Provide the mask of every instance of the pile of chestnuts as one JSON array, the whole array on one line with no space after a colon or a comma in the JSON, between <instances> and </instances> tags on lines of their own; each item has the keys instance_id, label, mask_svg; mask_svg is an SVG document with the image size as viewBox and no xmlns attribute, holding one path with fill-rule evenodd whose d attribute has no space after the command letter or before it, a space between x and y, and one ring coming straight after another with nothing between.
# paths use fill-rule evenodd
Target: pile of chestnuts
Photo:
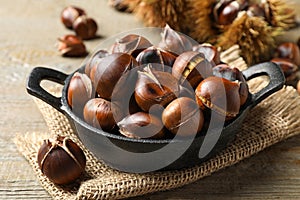
<instances>
[{"instance_id":1,"label":"pile of chestnuts","mask_svg":"<svg viewBox=\"0 0 300 200\"><path fill-rule=\"evenodd\" d=\"M69 34L62 37L58 38L58 49L62 56L69 57L79 57L86 56L87 54L86 48L82 40L87 40L95 38L98 28L96 21L92 18L88 17L85 11L81 8L74 6L67 6L62 10L60 18L61 18L61 21L65 27L74 31L76 35Z\"/></svg>"},{"instance_id":2,"label":"pile of chestnuts","mask_svg":"<svg viewBox=\"0 0 300 200\"><path fill-rule=\"evenodd\" d=\"M187 37L166 26L161 33L162 39L156 47L148 39L140 35L130 34L117 40L108 51L100 50L95 53L86 65L83 72L76 72L71 79L68 87L67 96L69 105L74 113L92 126L113 134L120 134L127 137L141 139L141 138L162 139L176 136L184 138L194 136L198 134L204 134L212 112L227 122L235 118L239 113L243 105L247 102L249 91L247 83L241 71L236 68L232 68L226 64L220 61L220 53L217 48L209 44L195 44Z\"/></svg>"}]
</instances>

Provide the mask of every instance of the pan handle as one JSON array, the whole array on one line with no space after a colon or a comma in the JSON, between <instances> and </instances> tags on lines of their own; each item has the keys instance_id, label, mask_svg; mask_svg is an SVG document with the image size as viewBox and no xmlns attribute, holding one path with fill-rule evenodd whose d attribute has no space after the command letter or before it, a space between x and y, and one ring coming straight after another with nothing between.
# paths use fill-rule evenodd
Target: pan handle
<instances>
[{"instance_id":1,"label":"pan handle","mask_svg":"<svg viewBox=\"0 0 300 200\"><path fill-rule=\"evenodd\" d=\"M65 74L56 70L43 67L35 67L31 72L27 80L27 84L26 88L28 93L42 100L50 105L59 111L63 113L62 106L61 98L60 97L56 97L51 94L44 89L42 88L40 84L42 80L48 80L64 85L65 81L68 76L68 75Z\"/></svg>"},{"instance_id":2,"label":"pan handle","mask_svg":"<svg viewBox=\"0 0 300 200\"><path fill-rule=\"evenodd\" d=\"M259 64L250 67L242 72L244 76L247 81L256 77L264 75L268 76L270 81L268 85L264 88L258 92L254 94L252 94L252 101L251 106L253 107L272 94L282 88L285 82L285 78L283 73L281 69L277 64L270 62L267 62Z\"/></svg>"}]
</instances>

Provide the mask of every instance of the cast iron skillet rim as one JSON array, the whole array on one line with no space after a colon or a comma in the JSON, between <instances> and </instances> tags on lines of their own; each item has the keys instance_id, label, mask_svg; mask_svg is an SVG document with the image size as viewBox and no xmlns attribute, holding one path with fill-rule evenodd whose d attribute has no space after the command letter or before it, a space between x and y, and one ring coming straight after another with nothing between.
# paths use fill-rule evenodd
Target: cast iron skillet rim
<instances>
[{"instance_id":1,"label":"cast iron skillet rim","mask_svg":"<svg viewBox=\"0 0 300 200\"><path fill-rule=\"evenodd\" d=\"M129 138L121 135L117 135L102 130L94 127L87 123L82 119L72 112L72 110L69 105L67 101L67 92L70 81L75 72L83 72L85 67L85 65L83 65L83 66L67 76L62 92L61 101L62 105L61 109L73 120L74 120L79 124L84 127L92 131L96 134L99 134L104 136L108 138L126 141L136 143L163 144L183 142L196 139L196 138L205 137L204 135L196 136L191 138L183 139L185 138L179 139L141 139ZM222 132L236 122L238 118L242 116L244 112L248 112L254 102L253 101L252 95L253 94L249 93L249 96L245 105L243 105L242 109L239 113L232 121L224 127L223 126Z\"/></svg>"}]
</instances>

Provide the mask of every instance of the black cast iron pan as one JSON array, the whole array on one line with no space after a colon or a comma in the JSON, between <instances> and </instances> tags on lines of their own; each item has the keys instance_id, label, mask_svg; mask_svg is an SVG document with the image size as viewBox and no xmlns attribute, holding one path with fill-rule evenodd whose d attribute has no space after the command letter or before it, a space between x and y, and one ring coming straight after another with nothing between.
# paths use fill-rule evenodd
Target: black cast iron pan
<instances>
[{"instance_id":1,"label":"black cast iron pan","mask_svg":"<svg viewBox=\"0 0 300 200\"><path fill-rule=\"evenodd\" d=\"M99 129L94 128L73 113L67 102L67 92L69 83L73 73L69 75L63 73L49 68L39 67L34 68L28 77L27 88L28 93L42 100L56 109L67 117L73 129L87 149L88 149L97 157L112 167L122 171L140 173L161 170L169 170L180 169L193 166L199 164L217 154L229 144L234 139L236 134L239 130L243 121L251 109L267 97L283 87L285 79L280 67L270 62L267 62L250 67L242 72L247 80L264 75L268 76L270 80L269 84L257 93L251 94L246 104L241 110L240 114L232 121L224 127L213 127L207 131L206 136L197 136L192 139L166 139L162 140L146 139L133 139L105 132ZM40 84L42 80L49 80L64 85L61 96L59 98L52 95L42 88Z\"/></svg>"}]
</instances>

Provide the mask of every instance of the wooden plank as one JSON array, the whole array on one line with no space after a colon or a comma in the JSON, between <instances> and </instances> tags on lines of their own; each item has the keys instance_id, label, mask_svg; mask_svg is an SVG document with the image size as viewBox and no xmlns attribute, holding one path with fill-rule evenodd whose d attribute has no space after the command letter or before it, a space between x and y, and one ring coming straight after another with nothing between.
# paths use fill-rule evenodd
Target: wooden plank
<instances>
[{"instance_id":1,"label":"wooden plank","mask_svg":"<svg viewBox=\"0 0 300 200\"><path fill-rule=\"evenodd\" d=\"M88 13L96 19L99 25L99 33L103 38L84 42L91 53L99 44L103 40L117 33L142 26L141 22L137 21L133 15L116 12L107 6L107 1L92 0L86 1L64 0L41 1L27 0L2 0L0 10L0 22L1 26L0 37L0 141L0 199L51 199L47 192L42 188L27 161L17 151L12 139L17 132L24 134L29 131L45 132L47 128L43 119L31 97L26 93L25 86L27 76L33 67L41 64L68 73L72 72L81 65L84 59L63 58L59 56L54 45L58 37L72 32L64 28L58 19L62 8L68 5L77 5L86 9ZM272 147L236 165L220 171L195 183L174 190L133 198L137 200L153 199L217 199L300 199L300 135ZM300 36L299 29L290 31L285 37L280 37L279 40L295 40ZM298 13L300 12L300 4L297 0L293 2Z\"/></svg>"}]
</instances>

